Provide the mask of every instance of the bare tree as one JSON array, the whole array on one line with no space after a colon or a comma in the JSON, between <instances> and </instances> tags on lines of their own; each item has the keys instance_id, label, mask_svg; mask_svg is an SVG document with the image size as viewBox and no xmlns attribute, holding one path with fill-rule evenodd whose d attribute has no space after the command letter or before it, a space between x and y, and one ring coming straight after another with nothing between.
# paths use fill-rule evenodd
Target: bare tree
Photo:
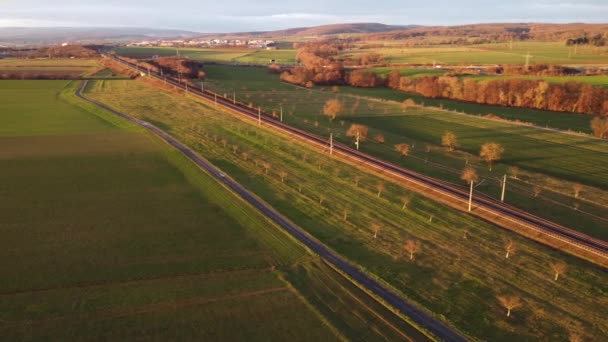
<instances>
[{"instance_id":1,"label":"bare tree","mask_svg":"<svg viewBox=\"0 0 608 342\"><path fill-rule=\"evenodd\" d=\"M566 272L567 268L568 268L567 264L566 264L562 262L556 262L554 263L550 263L550 266L552 270L553 270L555 275L554 280L557 281L560 275Z\"/></svg>"},{"instance_id":2,"label":"bare tree","mask_svg":"<svg viewBox=\"0 0 608 342\"><path fill-rule=\"evenodd\" d=\"M376 134L374 137L374 141L380 144L381 144L385 143L385 139L383 135L379 134Z\"/></svg>"},{"instance_id":3,"label":"bare tree","mask_svg":"<svg viewBox=\"0 0 608 342\"><path fill-rule=\"evenodd\" d=\"M595 136L601 138L608 138L608 117L595 117L591 122L591 128Z\"/></svg>"},{"instance_id":4,"label":"bare tree","mask_svg":"<svg viewBox=\"0 0 608 342\"><path fill-rule=\"evenodd\" d=\"M405 157L409 155L410 151L411 148L409 144L396 144L394 147L396 151L400 153L401 157Z\"/></svg>"},{"instance_id":5,"label":"bare tree","mask_svg":"<svg viewBox=\"0 0 608 342\"><path fill-rule=\"evenodd\" d=\"M490 142L491 143L486 143L481 146L480 155L488 164L489 168L489 171L492 171L493 163L500 160L504 152L504 148L498 143Z\"/></svg>"},{"instance_id":6,"label":"bare tree","mask_svg":"<svg viewBox=\"0 0 608 342\"><path fill-rule=\"evenodd\" d=\"M404 100L402 104L402 108L404 112L409 108L416 105L415 101L413 99L409 98L405 100Z\"/></svg>"},{"instance_id":7,"label":"bare tree","mask_svg":"<svg viewBox=\"0 0 608 342\"><path fill-rule=\"evenodd\" d=\"M580 194L583 189L583 186L580 184L576 183L574 184L573 185L574 197L577 198L579 198Z\"/></svg>"},{"instance_id":8,"label":"bare tree","mask_svg":"<svg viewBox=\"0 0 608 342\"><path fill-rule=\"evenodd\" d=\"M535 198L539 196L541 194L542 190L542 188L540 186L536 185L534 186L533 187L533 195Z\"/></svg>"},{"instance_id":9,"label":"bare tree","mask_svg":"<svg viewBox=\"0 0 608 342\"><path fill-rule=\"evenodd\" d=\"M239 147L238 145L234 144L232 146L233 153L236 154L237 154Z\"/></svg>"},{"instance_id":10,"label":"bare tree","mask_svg":"<svg viewBox=\"0 0 608 342\"><path fill-rule=\"evenodd\" d=\"M359 143L365 141L366 141L369 129L367 126L358 124L352 124L346 133L346 136L353 138L357 147L358 149L359 147Z\"/></svg>"},{"instance_id":11,"label":"bare tree","mask_svg":"<svg viewBox=\"0 0 608 342\"><path fill-rule=\"evenodd\" d=\"M421 248L421 245L419 241L411 240L407 240L404 247L405 249L409 254L409 260L413 260L415 254L419 252Z\"/></svg>"},{"instance_id":12,"label":"bare tree","mask_svg":"<svg viewBox=\"0 0 608 342\"><path fill-rule=\"evenodd\" d=\"M461 177L461 179L465 181L469 184L472 182L474 183L478 181L479 179L477 172L474 168L470 167L466 167L463 171Z\"/></svg>"},{"instance_id":13,"label":"bare tree","mask_svg":"<svg viewBox=\"0 0 608 342\"><path fill-rule=\"evenodd\" d=\"M381 229L381 225L378 223L372 223L371 227L374 232L374 236L373 234L374 239L376 239L378 234Z\"/></svg>"},{"instance_id":14,"label":"bare tree","mask_svg":"<svg viewBox=\"0 0 608 342\"><path fill-rule=\"evenodd\" d=\"M344 208L343 211L343 221L347 221L348 220L349 210L346 208Z\"/></svg>"},{"instance_id":15,"label":"bare tree","mask_svg":"<svg viewBox=\"0 0 608 342\"><path fill-rule=\"evenodd\" d=\"M516 308L517 308L523 305L522 304L520 297L512 295L508 295L504 296L499 296L498 299L501 305L506 309L507 309L507 317L510 317L511 311Z\"/></svg>"},{"instance_id":16,"label":"bare tree","mask_svg":"<svg viewBox=\"0 0 608 342\"><path fill-rule=\"evenodd\" d=\"M457 136L452 132L448 131L443 134L441 144L442 142L442 146L446 147L450 152L454 151L455 148L459 146Z\"/></svg>"},{"instance_id":17,"label":"bare tree","mask_svg":"<svg viewBox=\"0 0 608 342\"><path fill-rule=\"evenodd\" d=\"M241 156L243 159L243 160L247 161L249 157L249 156L248 152L243 152L242 151Z\"/></svg>"},{"instance_id":18,"label":"bare tree","mask_svg":"<svg viewBox=\"0 0 608 342\"><path fill-rule=\"evenodd\" d=\"M264 167L265 173L266 174L268 174L268 172L271 168L271 164L268 162L263 162L262 165L263 169Z\"/></svg>"},{"instance_id":19,"label":"bare tree","mask_svg":"<svg viewBox=\"0 0 608 342\"><path fill-rule=\"evenodd\" d=\"M411 198L408 196L402 196L401 198L402 206L402 210L405 210L407 208L411 201Z\"/></svg>"},{"instance_id":20,"label":"bare tree","mask_svg":"<svg viewBox=\"0 0 608 342\"><path fill-rule=\"evenodd\" d=\"M343 112L344 108L342 102L337 99L328 99L323 108L323 114L329 117L331 122L332 121L336 119L335 118Z\"/></svg>"},{"instance_id":21,"label":"bare tree","mask_svg":"<svg viewBox=\"0 0 608 342\"><path fill-rule=\"evenodd\" d=\"M319 204L322 205L326 198L325 195L321 194L319 196Z\"/></svg>"},{"instance_id":22,"label":"bare tree","mask_svg":"<svg viewBox=\"0 0 608 342\"><path fill-rule=\"evenodd\" d=\"M257 158L254 158L254 163L257 168L261 162L261 160Z\"/></svg>"},{"instance_id":23,"label":"bare tree","mask_svg":"<svg viewBox=\"0 0 608 342\"><path fill-rule=\"evenodd\" d=\"M508 168L508 172L510 173L511 177L515 179L519 179L520 169L518 167L514 166Z\"/></svg>"},{"instance_id":24,"label":"bare tree","mask_svg":"<svg viewBox=\"0 0 608 342\"><path fill-rule=\"evenodd\" d=\"M356 188L357 187L358 187L361 180L361 176L357 175L353 178Z\"/></svg>"},{"instance_id":25,"label":"bare tree","mask_svg":"<svg viewBox=\"0 0 608 342\"><path fill-rule=\"evenodd\" d=\"M380 197L382 193L386 188L384 184L380 182L376 184L376 190L378 191L377 193L377 197Z\"/></svg>"},{"instance_id":26,"label":"bare tree","mask_svg":"<svg viewBox=\"0 0 608 342\"><path fill-rule=\"evenodd\" d=\"M581 337L578 333L574 332L570 332L569 335L569 342L581 342L583 341Z\"/></svg>"},{"instance_id":27,"label":"bare tree","mask_svg":"<svg viewBox=\"0 0 608 342\"><path fill-rule=\"evenodd\" d=\"M286 178L287 178L288 174L286 171L283 170L278 173L278 174L281 179L281 182L284 183Z\"/></svg>"},{"instance_id":28,"label":"bare tree","mask_svg":"<svg viewBox=\"0 0 608 342\"><path fill-rule=\"evenodd\" d=\"M505 253L505 258L508 259L510 255L514 253L516 250L517 249L515 243L511 240L510 239L506 241L505 245L505 249L506 255Z\"/></svg>"},{"instance_id":29,"label":"bare tree","mask_svg":"<svg viewBox=\"0 0 608 342\"><path fill-rule=\"evenodd\" d=\"M467 240L468 238L469 228L465 228L463 231L463 239Z\"/></svg>"}]
</instances>

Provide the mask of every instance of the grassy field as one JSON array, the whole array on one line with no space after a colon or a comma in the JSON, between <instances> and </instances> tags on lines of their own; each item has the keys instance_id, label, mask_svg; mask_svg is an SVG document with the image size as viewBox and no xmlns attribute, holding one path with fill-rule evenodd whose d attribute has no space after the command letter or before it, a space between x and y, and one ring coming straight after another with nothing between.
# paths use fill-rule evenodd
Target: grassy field
<instances>
[{"instance_id":1,"label":"grassy field","mask_svg":"<svg viewBox=\"0 0 608 342\"><path fill-rule=\"evenodd\" d=\"M361 99L347 95L352 89L344 87L339 95L293 87L279 82L277 77L259 68L242 68L222 66L210 66L206 68L208 74L207 87L230 95L236 88L238 100L260 106L267 111L278 113L283 103L285 122L326 137L332 129L338 141L351 144L351 139L344 135L350 123L361 123L370 127L370 138L377 134L383 135L386 141L382 145L371 141L362 144L362 150L417 171L460 184L460 173L467 163L473 165L486 180L478 190L496 198L500 195L500 179L510 166L517 166L530 173L528 182L513 179L509 183L508 202L565 225L602 238L608 237L605 227L608 219L607 209L602 199L590 196L584 201L573 198L571 182L580 182L601 190L587 192L602 193L608 186L606 157L608 143L583 136L567 135L526 126L517 125L428 108L410 108L405 111L398 103ZM506 150L503 160L490 172L477 155L481 144L490 141L502 143ZM345 104L345 113L332 124L321 112L326 100L338 96ZM445 131L453 131L458 135L461 147L459 153L449 153L440 148L441 136ZM543 189L544 193L536 197L532 194L534 185L548 176L568 185L562 187L571 189L560 192L551 187ZM408 143L413 147L409 158L401 158L392 146L399 143ZM375 96L373 90L361 90L359 94ZM431 145L428 153L426 145Z\"/></svg>"},{"instance_id":2,"label":"grassy field","mask_svg":"<svg viewBox=\"0 0 608 342\"><path fill-rule=\"evenodd\" d=\"M395 67L376 67L370 68L368 70L383 76L387 76L391 72L394 70L398 70L402 76L406 76L416 78L416 77L431 76L440 76L445 74L447 71L438 69L418 68Z\"/></svg>"},{"instance_id":3,"label":"grassy field","mask_svg":"<svg viewBox=\"0 0 608 342\"><path fill-rule=\"evenodd\" d=\"M205 62L235 63L240 64L268 64L274 59L277 63L284 64L294 64L296 52L295 50L261 50L242 48L218 48L210 49L188 48L179 48L179 54L194 60ZM174 48L148 47L117 47L116 52L121 55L136 58L150 58L154 56L175 56L178 50Z\"/></svg>"},{"instance_id":4,"label":"grassy field","mask_svg":"<svg viewBox=\"0 0 608 342\"><path fill-rule=\"evenodd\" d=\"M278 135L267 129L214 110L212 106L168 92L164 92L138 81L97 81L87 89L87 94L118 109L162 127L202 153L233 177L270 203L281 212L340 253L391 285L406 296L475 338L494 341L533 340L568 341L569 330L584 335L584 339L600 341L608 334L608 327L605 321L608 277L603 270L499 229L465 214L454 211L396 185L337 161L290 138ZM506 293L520 295L526 303L508 320L495 297ZM564 260L571 269L556 283L547 264L556 260ZM407 238L419 241L423 247L412 261L402 247ZM519 248L513 257L505 259L503 245L510 238ZM406 195L412 200L407 209L403 211L400 197ZM380 182L385 188L378 196L376 186Z\"/></svg>"},{"instance_id":5,"label":"grassy field","mask_svg":"<svg viewBox=\"0 0 608 342\"><path fill-rule=\"evenodd\" d=\"M470 78L482 81L486 80L505 79L512 78L532 80L544 80L550 83L554 83L577 82L591 84L591 85L598 86L608 87L608 75L579 76L545 76L541 77L537 76L485 76L466 76Z\"/></svg>"},{"instance_id":6,"label":"grassy field","mask_svg":"<svg viewBox=\"0 0 608 342\"><path fill-rule=\"evenodd\" d=\"M384 308L356 287L342 293L338 287L349 287L348 282L338 275L208 176L202 174L182 155L151 135L74 97L75 84L62 81L1 81L2 129L0 133L0 234L0 336L10 341L121 340L241 340L245 341L330 340L366 334L372 339L395 340L395 334L420 335L402 320ZM319 298L334 302L330 305L319 302Z\"/></svg>"},{"instance_id":7,"label":"grassy field","mask_svg":"<svg viewBox=\"0 0 608 342\"><path fill-rule=\"evenodd\" d=\"M531 123L538 126L552 128L566 131L571 130L576 132L591 133L590 124L591 118L587 115L572 113L563 113L522 108L508 107L480 104L463 102L446 99L437 99L427 98L417 94L410 93L406 93L387 88L364 88L342 87L342 92L359 96L371 97L393 101L402 102L408 99L412 99L417 103L437 107L442 107L446 109L468 114L484 116L490 114L509 120L518 120Z\"/></svg>"},{"instance_id":8,"label":"grassy field","mask_svg":"<svg viewBox=\"0 0 608 342\"><path fill-rule=\"evenodd\" d=\"M508 43L458 46L405 47L392 43L380 48L366 49L354 49L343 51L344 56L355 56L368 53L379 53L385 57L385 61L393 63L461 65L478 64L523 64L528 51L533 56L531 60L535 63L545 63L571 65L608 64L607 48L579 47L574 55L573 47L569 47L562 43L528 42L514 42L512 50Z\"/></svg>"},{"instance_id":9,"label":"grassy field","mask_svg":"<svg viewBox=\"0 0 608 342\"><path fill-rule=\"evenodd\" d=\"M100 66L96 59L92 59L0 59L0 73L5 72L40 72L73 73L77 75L84 75L95 72Z\"/></svg>"}]
</instances>

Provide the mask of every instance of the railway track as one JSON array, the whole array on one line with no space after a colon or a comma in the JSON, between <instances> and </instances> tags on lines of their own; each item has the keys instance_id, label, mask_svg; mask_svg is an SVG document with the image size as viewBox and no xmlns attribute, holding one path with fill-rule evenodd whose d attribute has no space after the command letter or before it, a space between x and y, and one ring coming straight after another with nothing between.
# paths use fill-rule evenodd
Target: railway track
<instances>
[{"instance_id":1,"label":"railway track","mask_svg":"<svg viewBox=\"0 0 608 342\"><path fill-rule=\"evenodd\" d=\"M608 266L608 243L550 221L531 214L525 211L483 195L477 195L474 200L476 215L484 217L478 212L483 211L489 215L498 217L502 220L515 224L528 230L532 234L523 234L527 236L539 234L543 237L560 242L579 252L587 253L573 253L595 262L599 259L602 266ZM329 147L329 140L308 132L283 123L262 111L253 109L243 103L223 96L208 90L202 91L196 88L189 87L168 76L150 71L115 56L107 56L116 61L173 86L187 91L194 95L201 97L257 121L281 130L286 133L298 137L318 146ZM362 152L340 143L333 143L333 152L354 160L378 171L404 180L440 194L445 197L463 203L462 208L468 203L469 194L466 188L433 178L404 168ZM494 222L508 229L512 229L501 222ZM540 242L547 243L542 239L535 239ZM589 254L596 258L588 258Z\"/></svg>"}]
</instances>

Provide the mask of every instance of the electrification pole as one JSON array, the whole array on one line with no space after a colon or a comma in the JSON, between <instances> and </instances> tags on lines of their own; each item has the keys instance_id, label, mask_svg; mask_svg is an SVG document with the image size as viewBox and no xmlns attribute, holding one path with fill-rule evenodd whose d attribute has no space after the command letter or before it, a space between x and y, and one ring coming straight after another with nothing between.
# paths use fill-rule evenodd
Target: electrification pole
<instances>
[{"instance_id":1,"label":"electrification pole","mask_svg":"<svg viewBox=\"0 0 608 342\"><path fill-rule=\"evenodd\" d=\"M503 178L502 184L501 201L502 202L504 202L505 195L506 189L507 175L505 174Z\"/></svg>"},{"instance_id":2,"label":"electrification pole","mask_svg":"<svg viewBox=\"0 0 608 342\"><path fill-rule=\"evenodd\" d=\"M470 193L469 198L468 211L471 212L472 210L472 203L473 193L474 183L472 180L470 183Z\"/></svg>"}]
</instances>

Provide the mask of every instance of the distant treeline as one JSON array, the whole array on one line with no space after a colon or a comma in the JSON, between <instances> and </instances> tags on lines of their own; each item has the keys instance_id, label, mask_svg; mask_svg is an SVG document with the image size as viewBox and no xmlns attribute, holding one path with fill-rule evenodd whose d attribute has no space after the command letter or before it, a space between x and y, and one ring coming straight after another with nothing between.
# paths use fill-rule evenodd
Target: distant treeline
<instances>
[{"instance_id":1,"label":"distant treeline","mask_svg":"<svg viewBox=\"0 0 608 342\"><path fill-rule=\"evenodd\" d=\"M416 93L426 97L451 99L485 104L529 108L554 111L601 115L608 115L608 89L578 82L567 82L559 84L549 83L543 80L507 79L500 79L481 81L451 76L428 76L416 78L403 76L397 71L393 71L387 76L386 85L391 88L403 91Z\"/></svg>"},{"instance_id":2,"label":"distant treeline","mask_svg":"<svg viewBox=\"0 0 608 342\"><path fill-rule=\"evenodd\" d=\"M605 35L600 34L596 34L591 39L586 36L575 38L571 38L566 41L566 45L570 46L575 45L591 45L601 47L601 46L605 46L607 45L608 39Z\"/></svg>"}]
</instances>

